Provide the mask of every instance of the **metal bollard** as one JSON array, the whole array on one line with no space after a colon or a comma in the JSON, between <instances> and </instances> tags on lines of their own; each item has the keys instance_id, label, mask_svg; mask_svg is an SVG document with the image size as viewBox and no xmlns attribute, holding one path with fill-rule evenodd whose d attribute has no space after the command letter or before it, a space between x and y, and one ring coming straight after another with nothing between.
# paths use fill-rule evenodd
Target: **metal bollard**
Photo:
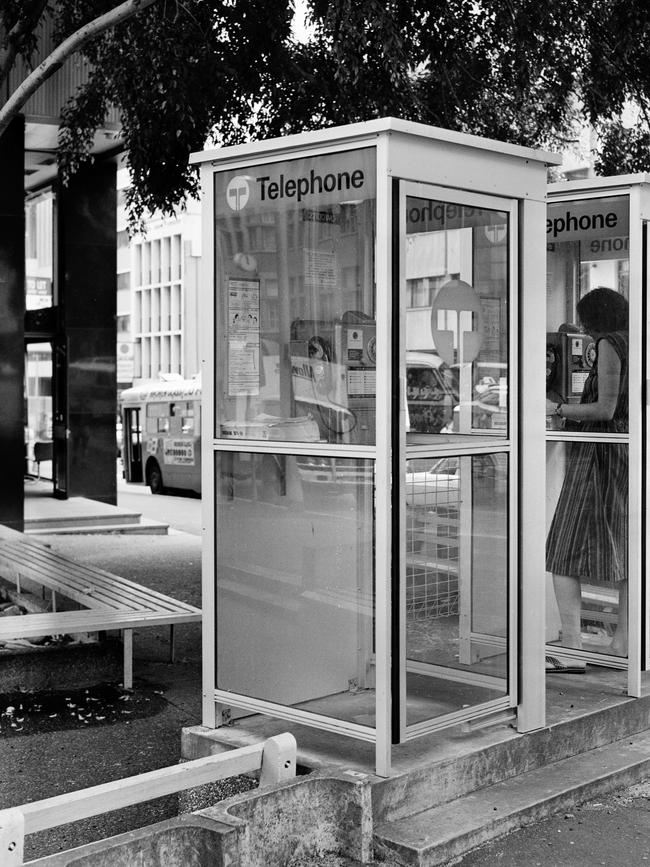
<instances>
[{"instance_id":1,"label":"metal bollard","mask_svg":"<svg viewBox=\"0 0 650 867\"><path fill-rule=\"evenodd\" d=\"M5 867L19 867L23 865L24 851L24 817L21 810L13 808L0 811L0 863Z\"/></svg>"}]
</instances>

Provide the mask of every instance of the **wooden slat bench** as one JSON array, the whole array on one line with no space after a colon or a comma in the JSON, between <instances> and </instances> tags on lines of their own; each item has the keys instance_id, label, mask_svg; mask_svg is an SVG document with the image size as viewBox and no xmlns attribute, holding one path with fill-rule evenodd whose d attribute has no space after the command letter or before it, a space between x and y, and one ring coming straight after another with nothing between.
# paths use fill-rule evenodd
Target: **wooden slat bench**
<instances>
[{"instance_id":1,"label":"wooden slat bench","mask_svg":"<svg viewBox=\"0 0 650 867\"><path fill-rule=\"evenodd\" d=\"M201 622L201 609L91 565L81 564L53 551L45 545L23 534L0 525L0 577L13 582L20 594L23 581L27 579L50 591L52 612L0 617L0 641L38 636L118 630L122 632L124 648L124 686L131 689L133 680L132 643L134 629L159 625L170 625L170 659L174 654L174 624ZM57 595L63 596L83 607L73 611L57 611Z\"/></svg>"}]
</instances>

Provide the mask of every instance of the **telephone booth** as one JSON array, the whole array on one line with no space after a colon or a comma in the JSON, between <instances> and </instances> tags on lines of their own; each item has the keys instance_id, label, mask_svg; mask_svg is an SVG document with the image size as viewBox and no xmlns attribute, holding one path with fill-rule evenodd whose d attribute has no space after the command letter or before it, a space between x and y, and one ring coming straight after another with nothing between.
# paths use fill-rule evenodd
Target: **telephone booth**
<instances>
[{"instance_id":1,"label":"telephone booth","mask_svg":"<svg viewBox=\"0 0 650 867\"><path fill-rule=\"evenodd\" d=\"M545 439L542 373L545 266L546 170L554 155L393 119L386 119L195 154L202 178L204 289L203 449L204 547L204 726L262 713L375 744L377 774L389 774L392 750L408 740L459 724L509 716L522 733L544 725L543 526L544 510L539 459Z\"/></svg>"},{"instance_id":2,"label":"telephone booth","mask_svg":"<svg viewBox=\"0 0 650 867\"><path fill-rule=\"evenodd\" d=\"M547 573L546 653L561 656L593 673L620 670L620 688L630 696L641 696L643 675L648 666L648 605L644 576L646 525L645 515L647 411L646 381L649 377L646 344L648 257L648 221L650 217L650 177L642 174L617 177L579 180L549 186L547 229L547 333L546 364L547 395L551 401L561 401L567 410L547 419L546 475L547 485L547 530L553 520L566 479L588 462L591 483L599 492L608 487L605 499L598 493L598 513L594 512L590 535L579 552L579 586L580 637L576 642L566 634L571 630L562 620L563 590L554 586L557 576ZM613 291L627 302L623 366L627 360L629 397L615 424L575 426L573 407L582 401L583 387L601 353L603 341L580 322L578 309L581 299L600 286ZM573 508L564 523L578 519Z\"/></svg>"}]
</instances>

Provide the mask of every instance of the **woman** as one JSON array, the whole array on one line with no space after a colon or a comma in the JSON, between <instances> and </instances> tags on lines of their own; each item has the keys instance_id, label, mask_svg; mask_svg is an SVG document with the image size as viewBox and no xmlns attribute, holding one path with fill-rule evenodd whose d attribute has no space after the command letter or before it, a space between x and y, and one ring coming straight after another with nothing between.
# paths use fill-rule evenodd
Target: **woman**
<instances>
[{"instance_id":1,"label":"woman","mask_svg":"<svg viewBox=\"0 0 650 867\"><path fill-rule=\"evenodd\" d=\"M586 579L590 584L615 585L619 587L619 615L617 629L609 652L618 655L627 654L627 555L628 533L628 448L626 444L599 442L577 442L568 445L565 477L547 539L545 568L553 574L554 589L560 613L563 647L581 648L581 581ZM625 433L628 428L628 303L622 295L606 287L597 287L578 301L577 312L582 329L594 339L596 359L584 385L580 404L557 403L547 400L547 415L554 415L566 420L566 429L586 433ZM554 657L547 657L547 672L584 673L585 665L564 664Z\"/></svg>"}]
</instances>

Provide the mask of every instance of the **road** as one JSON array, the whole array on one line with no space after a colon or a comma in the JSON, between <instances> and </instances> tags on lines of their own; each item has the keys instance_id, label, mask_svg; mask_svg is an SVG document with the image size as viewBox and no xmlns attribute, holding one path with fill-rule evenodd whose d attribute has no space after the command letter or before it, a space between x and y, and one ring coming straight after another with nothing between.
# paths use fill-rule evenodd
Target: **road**
<instances>
[{"instance_id":1,"label":"road","mask_svg":"<svg viewBox=\"0 0 650 867\"><path fill-rule=\"evenodd\" d=\"M117 490L118 506L139 512L143 517L168 524L172 529L201 537L201 499L194 495L180 496L168 495L152 495L148 487L141 484L127 484L122 477L120 464L118 462L118 471Z\"/></svg>"}]
</instances>

